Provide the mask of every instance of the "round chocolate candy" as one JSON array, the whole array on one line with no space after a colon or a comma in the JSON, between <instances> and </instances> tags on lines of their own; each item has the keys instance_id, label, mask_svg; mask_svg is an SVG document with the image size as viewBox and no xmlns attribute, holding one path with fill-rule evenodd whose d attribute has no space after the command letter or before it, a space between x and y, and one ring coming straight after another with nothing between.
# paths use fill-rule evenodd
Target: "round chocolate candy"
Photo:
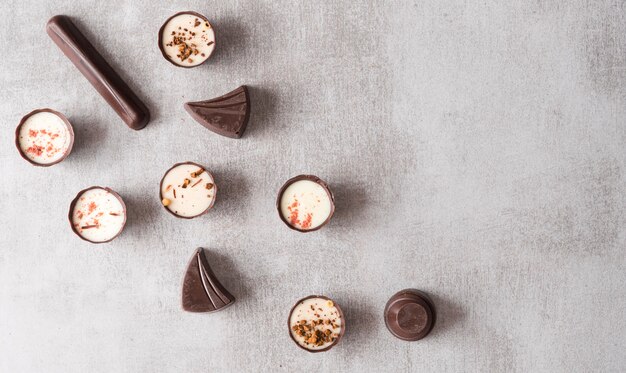
<instances>
[{"instance_id":1,"label":"round chocolate candy","mask_svg":"<svg viewBox=\"0 0 626 373\"><path fill-rule=\"evenodd\" d=\"M205 62L213 52L215 48L215 34L214 30L206 17L196 12L190 11L184 11L176 14L167 19L159 31L158 42L160 50L164 58L176 66L188 68L199 66Z\"/></svg>"},{"instance_id":2,"label":"round chocolate candy","mask_svg":"<svg viewBox=\"0 0 626 373\"><path fill-rule=\"evenodd\" d=\"M327 224L333 216L335 208L334 197L327 183L316 176L310 175L299 175L288 180L279 191L276 204L279 215L282 221L291 229L301 232L309 232L317 230L321 228Z\"/></svg>"},{"instance_id":3,"label":"round chocolate candy","mask_svg":"<svg viewBox=\"0 0 626 373\"><path fill-rule=\"evenodd\" d=\"M193 162L182 162L174 165L166 172L161 181L160 186L160 197L162 204L166 210L175 216L180 218L191 219L206 214L213 206L215 202L217 190L213 176L207 171L205 167Z\"/></svg>"},{"instance_id":4,"label":"round chocolate candy","mask_svg":"<svg viewBox=\"0 0 626 373\"><path fill-rule=\"evenodd\" d=\"M15 131L15 143L20 155L27 161L36 166L48 167L63 161L71 152L74 141L74 134L72 126L67 118L61 113L51 109L45 108L35 110L29 113L22 118Z\"/></svg>"},{"instance_id":5,"label":"round chocolate candy","mask_svg":"<svg viewBox=\"0 0 626 373\"><path fill-rule=\"evenodd\" d=\"M318 295L311 295L297 301L290 311L288 322L289 333L292 340L301 348L312 353L328 351L337 344L345 333L345 319L341 308L331 299L327 297Z\"/></svg>"},{"instance_id":6,"label":"round chocolate candy","mask_svg":"<svg viewBox=\"0 0 626 373\"><path fill-rule=\"evenodd\" d=\"M68 216L72 230L77 235L84 240L95 244L110 242L121 234L126 222L126 207L122 199L119 194L109 188L105 187L93 186L79 192L71 203Z\"/></svg>"},{"instance_id":7,"label":"round chocolate candy","mask_svg":"<svg viewBox=\"0 0 626 373\"><path fill-rule=\"evenodd\" d=\"M385 323L389 331L398 338L408 341L414 341L419 340L425 337L431 332L436 320L436 314L434 305L427 294L421 291L412 289L406 289L397 293L390 298L385 307L384 314Z\"/></svg>"}]
</instances>

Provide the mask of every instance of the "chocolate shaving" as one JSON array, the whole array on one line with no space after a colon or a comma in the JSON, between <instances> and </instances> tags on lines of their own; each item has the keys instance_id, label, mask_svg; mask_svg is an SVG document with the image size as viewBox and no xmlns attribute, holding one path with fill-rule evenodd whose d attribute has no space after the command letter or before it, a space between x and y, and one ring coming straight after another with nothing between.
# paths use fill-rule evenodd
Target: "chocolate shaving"
<instances>
[{"instance_id":1,"label":"chocolate shaving","mask_svg":"<svg viewBox=\"0 0 626 373\"><path fill-rule=\"evenodd\" d=\"M191 173L191 177L194 178L198 177L201 174L205 171L203 168L201 168L196 171Z\"/></svg>"},{"instance_id":2,"label":"chocolate shaving","mask_svg":"<svg viewBox=\"0 0 626 373\"><path fill-rule=\"evenodd\" d=\"M99 226L97 225L85 225L87 226L82 226L81 229L86 229L95 228Z\"/></svg>"},{"instance_id":3,"label":"chocolate shaving","mask_svg":"<svg viewBox=\"0 0 626 373\"><path fill-rule=\"evenodd\" d=\"M118 216L121 214L113 212L112 212L108 213L113 216Z\"/></svg>"},{"instance_id":4,"label":"chocolate shaving","mask_svg":"<svg viewBox=\"0 0 626 373\"><path fill-rule=\"evenodd\" d=\"M213 188L214 184L212 183L207 183L206 185L206 189L209 190L211 190Z\"/></svg>"},{"instance_id":5,"label":"chocolate shaving","mask_svg":"<svg viewBox=\"0 0 626 373\"><path fill-rule=\"evenodd\" d=\"M189 179L185 178L183 183L182 188L187 188L187 187L190 183L191 181Z\"/></svg>"},{"instance_id":6,"label":"chocolate shaving","mask_svg":"<svg viewBox=\"0 0 626 373\"><path fill-rule=\"evenodd\" d=\"M173 193L174 198L176 198L176 191L174 188Z\"/></svg>"},{"instance_id":7,"label":"chocolate shaving","mask_svg":"<svg viewBox=\"0 0 626 373\"><path fill-rule=\"evenodd\" d=\"M199 184L202 180L203 179L200 179L192 185L191 186L192 188Z\"/></svg>"}]
</instances>

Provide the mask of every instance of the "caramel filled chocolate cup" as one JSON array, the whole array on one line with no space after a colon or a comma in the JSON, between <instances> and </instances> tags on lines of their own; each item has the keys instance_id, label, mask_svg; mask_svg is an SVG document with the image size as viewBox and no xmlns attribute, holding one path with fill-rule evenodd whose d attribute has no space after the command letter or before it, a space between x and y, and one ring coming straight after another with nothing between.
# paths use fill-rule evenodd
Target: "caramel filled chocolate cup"
<instances>
[{"instance_id":1,"label":"caramel filled chocolate cup","mask_svg":"<svg viewBox=\"0 0 626 373\"><path fill-rule=\"evenodd\" d=\"M110 242L121 234L126 223L126 207L120 195L108 187L92 186L79 192L73 200L70 205L68 216L72 231L83 240L96 244Z\"/></svg>"},{"instance_id":2,"label":"caramel filled chocolate cup","mask_svg":"<svg viewBox=\"0 0 626 373\"><path fill-rule=\"evenodd\" d=\"M301 232L309 232L318 230L327 224L331 219L335 211L334 197L327 183L316 176L312 175L300 175L290 179L283 185L279 191L276 204L279 216L284 223L291 229Z\"/></svg>"},{"instance_id":3,"label":"caramel filled chocolate cup","mask_svg":"<svg viewBox=\"0 0 626 373\"><path fill-rule=\"evenodd\" d=\"M425 337L431 332L436 320L436 314L434 305L426 293L418 290L410 289L405 289L392 296L385 306L384 315L385 323L389 331L398 338L408 341L416 341Z\"/></svg>"},{"instance_id":4,"label":"caramel filled chocolate cup","mask_svg":"<svg viewBox=\"0 0 626 373\"><path fill-rule=\"evenodd\" d=\"M215 202L217 190L214 179L210 172L203 166L194 162L182 162L174 165L164 175L160 183L160 195L161 203L167 211L178 218L191 219L206 214L213 206Z\"/></svg>"},{"instance_id":5,"label":"caramel filled chocolate cup","mask_svg":"<svg viewBox=\"0 0 626 373\"><path fill-rule=\"evenodd\" d=\"M299 300L291 309L288 320L288 328L290 337L300 348L313 353L328 351L337 344L345 333L345 319L341 308L331 299L327 297L318 295L311 295Z\"/></svg>"},{"instance_id":6,"label":"caramel filled chocolate cup","mask_svg":"<svg viewBox=\"0 0 626 373\"><path fill-rule=\"evenodd\" d=\"M33 165L43 167L48 167L61 162L69 155L72 149L74 141L74 134L72 126L68 119L60 112L47 108L35 110L29 113L22 118L15 131L15 144L21 157Z\"/></svg>"},{"instance_id":7,"label":"caramel filled chocolate cup","mask_svg":"<svg viewBox=\"0 0 626 373\"><path fill-rule=\"evenodd\" d=\"M196 12L190 11L184 11L175 14L167 19L160 29L158 37L158 46L164 58L176 66L187 68L191 68L201 65L206 62L215 49L216 38L214 30L206 17Z\"/></svg>"}]
</instances>

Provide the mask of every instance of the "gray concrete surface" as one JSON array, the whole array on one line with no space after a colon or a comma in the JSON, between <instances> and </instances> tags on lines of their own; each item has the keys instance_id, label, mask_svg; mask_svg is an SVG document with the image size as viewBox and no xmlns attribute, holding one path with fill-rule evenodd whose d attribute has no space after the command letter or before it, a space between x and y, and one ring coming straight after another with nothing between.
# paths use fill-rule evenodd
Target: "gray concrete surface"
<instances>
[{"instance_id":1,"label":"gray concrete surface","mask_svg":"<svg viewBox=\"0 0 626 373\"><path fill-rule=\"evenodd\" d=\"M366 371L617 372L626 370L626 218L626 6L624 1L418 1L414 2L260 1L8 1L3 2L0 114L3 122L0 151L3 191L0 244L0 372L93 372ZM69 14L148 104L155 119L141 132L128 130L44 33L45 21L54 14ZM13 130L22 115L38 107L53 107L67 114L76 127L76 148L66 161L49 169L34 168L19 158L13 144ZM327 180L335 190L338 208L333 222L320 232L303 235L284 228L274 209L275 194L283 181L299 173L314 173ZM74 237L66 223L67 206L77 191L89 185L108 185L122 194L129 208L129 223L123 235L108 245L93 246ZM285 326L288 309L297 298L316 292L331 296L344 308L349 328L341 344L326 354L309 355L292 344ZM205 13L215 24L219 48L208 64L193 70L177 69L162 59L156 46L156 33L165 17L185 8ZM159 206L158 183L165 169L184 159L206 164L215 174L221 192L211 214L193 221L176 220ZM209 247L216 272L239 300L235 306L217 314L202 315L182 313L179 298L185 265L197 246ZM216 136L194 122L182 109L183 102L218 96L244 83L251 86L253 113L246 136L239 141ZM434 334L416 344L396 340L386 331L382 317L383 305L393 293L408 286L430 291L440 312Z\"/></svg>"}]
</instances>

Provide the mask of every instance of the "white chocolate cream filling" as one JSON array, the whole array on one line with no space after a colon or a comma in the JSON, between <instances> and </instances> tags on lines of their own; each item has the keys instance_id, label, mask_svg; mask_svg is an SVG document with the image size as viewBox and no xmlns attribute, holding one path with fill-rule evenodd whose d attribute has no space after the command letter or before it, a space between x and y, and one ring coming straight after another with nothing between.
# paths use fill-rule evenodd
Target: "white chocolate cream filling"
<instances>
[{"instance_id":1,"label":"white chocolate cream filling","mask_svg":"<svg viewBox=\"0 0 626 373\"><path fill-rule=\"evenodd\" d=\"M330 198L325 189L319 184L310 180L300 180L292 183L285 189L281 197L280 206L281 213L285 220L293 227L303 230L308 230L316 228L323 224L331 214L332 206Z\"/></svg>"},{"instance_id":2,"label":"white chocolate cream filling","mask_svg":"<svg viewBox=\"0 0 626 373\"><path fill-rule=\"evenodd\" d=\"M167 172L163 179L161 186L161 192L162 202L165 207L175 214L182 217L195 217L205 212L208 208L212 206L216 196L216 189L213 178L200 166L193 164L180 164Z\"/></svg>"},{"instance_id":3,"label":"white chocolate cream filling","mask_svg":"<svg viewBox=\"0 0 626 373\"><path fill-rule=\"evenodd\" d=\"M72 212L72 223L76 232L85 239L95 242L103 242L108 241L115 237L123 228L125 223L125 215L124 206L117 196L102 188L94 188L83 192L78 198Z\"/></svg>"},{"instance_id":4,"label":"white chocolate cream filling","mask_svg":"<svg viewBox=\"0 0 626 373\"><path fill-rule=\"evenodd\" d=\"M207 20L196 15L183 13L173 17L166 23L162 30L161 37L161 46L166 55L171 61L180 66L185 66L189 67L196 66L204 62L212 53L215 47L215 36L214 31Z\"/></svg>"},{"instance_id":5,"label":"white chocolate cream filling","mask_svg":"<svg viewBox=\"0 0 626 373\"><path fill-rule=\"evenodd\" d=\"M303 347L309 350L320 350L325 348L332 344L340 337L344 322L338 309L331 300L315 297L302 300L296 305L291 314L289 322L290 328L290 332L295 341Z\"/></svg>"},{"instance_id":6,"label":"white chocolate cream filling","mask_svg":"<svg viewBox=\"0 0 626 373\"><path fill-rule=\"evenodd\" d=\"M39 164L49 164L57 161L65 156L71 144L71 134L66 124L61 117L53 113L42 111L34 114L27 118L25 122L21 125L18 136L18 143L23 155L32 161Z\"/></svg>"}]
</instances>

